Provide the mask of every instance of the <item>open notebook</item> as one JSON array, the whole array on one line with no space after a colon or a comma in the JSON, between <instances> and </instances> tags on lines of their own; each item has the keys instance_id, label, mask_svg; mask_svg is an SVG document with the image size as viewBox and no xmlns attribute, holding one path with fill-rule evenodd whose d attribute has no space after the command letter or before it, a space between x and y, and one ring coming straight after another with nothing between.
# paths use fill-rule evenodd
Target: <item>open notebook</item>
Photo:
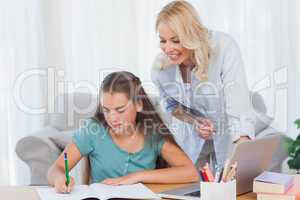
<instances>
[{"instance_id":1,"label":"open notebook","mask_svg":"<svg viewBox=\"0 0 300 200\"><path fill-rule=\"evenodd\" d=\"M140 183L131 185L112 186L103 184L96 183L89 185L81 185L75 186L70 194L62 194L56 193L54 188L50 187L37 187L36 189L39 195L41 200L77 200L88 199L88 198L92 199L107 200L116 198L129 199L159 199L159 197L144 185Z\"/></svg>"}]
</instances>

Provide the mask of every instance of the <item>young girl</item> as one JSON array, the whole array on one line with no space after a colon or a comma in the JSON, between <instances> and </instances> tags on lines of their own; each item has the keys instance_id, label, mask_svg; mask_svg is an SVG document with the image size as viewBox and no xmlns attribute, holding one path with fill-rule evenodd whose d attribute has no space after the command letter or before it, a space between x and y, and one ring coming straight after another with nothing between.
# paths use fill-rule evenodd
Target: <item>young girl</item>
<instances>
[{"instance_id":1,"label":"young girl","mask_svg":"<svg viewBox=\"0 0 300 200\"><path fill-rule=\"evenodd\" d=\"M78 163L83 156L88 157L90 162L92 183L96 182L113 185L132 184L139 182L148 183L181 183L198 181L198 173L192 162L187 156L173 141L170 137L163 136L162 132L168 130L156 112L144 90L139 79L131 73L127 72L116 72L107 76L104 80L101 87L100 92L101 101L94 117L86 121L86 126L74 134L73 139L67 146L64 151L68 154L69 168L70 170ZM54 186L57 192L64 193L71 191L75 183L73 177L71 177L70 184L66 185L65 169L64 164L64 154L62 153L48 171L48 181L50 185ZM157 159L159 155L167 162L170 167L162 169L155 169Z\"/></svg>"}]
</instances>

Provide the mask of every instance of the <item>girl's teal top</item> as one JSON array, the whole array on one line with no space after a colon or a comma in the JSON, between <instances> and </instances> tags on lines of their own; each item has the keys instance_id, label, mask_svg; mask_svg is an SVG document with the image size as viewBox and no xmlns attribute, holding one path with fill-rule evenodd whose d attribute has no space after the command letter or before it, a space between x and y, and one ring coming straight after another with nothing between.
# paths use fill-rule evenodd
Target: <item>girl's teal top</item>
<instances>
[{"instance_id":1,"label":"girl's teal top","mask_svg":"<svg viewBox=\"0 0 300 200\"><path fill-rule=\"evenodd\" d=\"M92 183L100 182L108 178L114 178L126 175L138 171L151 169L155 168L157 157L160 155L162 147L165 141L162 135L157 133L147 133L145 136L144 147L139 151L134 153L130 153L123 150L116 145L108 131L108 128L104 126L100 123L92 119L86 120L86 122L84 127L75 132L73 137L73 141L79 150L82 156L88 157L90 162Z\"/></svg>"}]
</instances>

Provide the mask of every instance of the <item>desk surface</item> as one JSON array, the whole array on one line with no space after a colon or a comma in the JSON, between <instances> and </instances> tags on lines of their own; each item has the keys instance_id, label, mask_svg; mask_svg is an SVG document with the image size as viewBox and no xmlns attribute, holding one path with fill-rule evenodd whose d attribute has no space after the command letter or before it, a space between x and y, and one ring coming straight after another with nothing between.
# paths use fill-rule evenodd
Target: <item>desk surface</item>
<instances>
[{"instance_id":1,"label":"desk surface","mask_svg":"<svg viewBox=\"0 0 300 200\"><path fill-rule=\"evenodd\" d=\"M146 184L152 191L157 193L168 190L173 189L187 185L188 184ZM241 195L237 197L237 200L256 200L256 194L252 193L246 193L248 194Z\"/></svg>"},{"instance_id":2,"label":"desk surface","mask_svg":"<svg viewBox=\"0 0 300 200\"><path fill-rule=\"evenodd\" d=\"M39 200L39 197L37 193L34 189L33 187L27 186L0 186L0 195L1 199L17 200L21 199L26 200ZM171 189L177 188L182 186L185 184L145 184L154 192L160 192ZM253 193L247 193L249 194L242 195L237 197L237 200L256 200L256 195Z\"/></svg>"}]
</instances>

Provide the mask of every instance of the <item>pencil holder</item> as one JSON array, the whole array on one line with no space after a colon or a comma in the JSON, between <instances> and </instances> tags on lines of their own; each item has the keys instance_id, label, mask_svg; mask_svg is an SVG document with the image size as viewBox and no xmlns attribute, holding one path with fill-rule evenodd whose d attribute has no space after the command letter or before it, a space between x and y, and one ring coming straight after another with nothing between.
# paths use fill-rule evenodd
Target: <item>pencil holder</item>
<instances>
[{"instance_id":1,"label":"pencil holder","mask_svg":"<svg viewBox=\"0 0 300 200\"><path fill-rule=\"evenodd\" d=\"M210 182L201 182L200 185L201 196L201 200L236 200L236 180L235 180L228 182L224 183Z\"/></svg>"}]
</instances>

